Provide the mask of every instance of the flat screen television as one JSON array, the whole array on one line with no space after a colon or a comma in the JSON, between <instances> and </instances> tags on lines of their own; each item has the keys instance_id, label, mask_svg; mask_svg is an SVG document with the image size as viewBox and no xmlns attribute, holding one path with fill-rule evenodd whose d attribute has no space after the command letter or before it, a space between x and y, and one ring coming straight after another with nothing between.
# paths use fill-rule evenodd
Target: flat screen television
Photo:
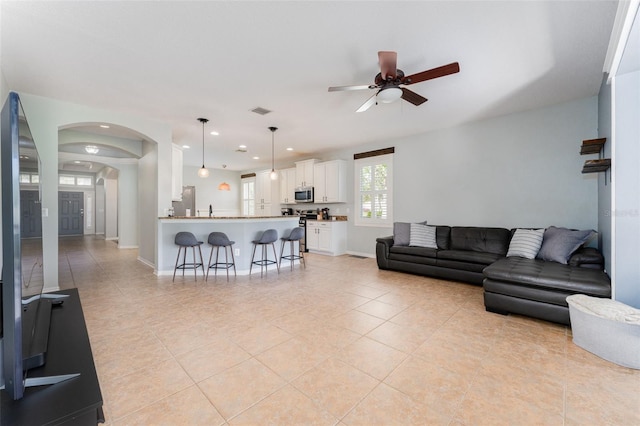
<instances>
[{"instance_id":1,"label":"flat screen television","mask_svg":"<svg viewBox=\"0 0 640 426\"><path fill-rule=\"evenodd\" d=\"M0 359L2 368L0 372L0 388L14 400L23 397L25 387L51 384L77 376L72 374L63 376L28 378L29 370L43 365L46 361L46 356L51 308L62 301L58 296L44 294L41 193L40 178L40 161L34 141L17 93L10 92L1 113L1 139L0 156L2 200L2 270L0 299Z\"/></svg>"}]
</instances>

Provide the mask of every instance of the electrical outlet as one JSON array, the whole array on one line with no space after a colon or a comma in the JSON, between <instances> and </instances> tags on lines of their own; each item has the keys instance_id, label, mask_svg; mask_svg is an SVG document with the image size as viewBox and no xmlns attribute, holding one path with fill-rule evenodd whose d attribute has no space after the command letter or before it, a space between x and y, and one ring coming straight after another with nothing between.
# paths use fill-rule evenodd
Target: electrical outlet
<instances>
[{"instance_id":1,"label":"electrical outlet","mask_svg":"<svg viewBox=\"0 0 640 426\"><path fill-rule=\"evenodd\" d=\"M236 248L235 250L234 248L234 254L235 256L239 256L240 254L240 249Z\"/></svg>"},{"instance_id":2,"label":"electrical outlet","mask_svg":"<svg viewBox=\"0 0 640 426\"><path fill-rule=\"evenodd\" d=\"M42 217L48 217L48 208L43 207L42 210Z\"/></svg>"}]
</instances>

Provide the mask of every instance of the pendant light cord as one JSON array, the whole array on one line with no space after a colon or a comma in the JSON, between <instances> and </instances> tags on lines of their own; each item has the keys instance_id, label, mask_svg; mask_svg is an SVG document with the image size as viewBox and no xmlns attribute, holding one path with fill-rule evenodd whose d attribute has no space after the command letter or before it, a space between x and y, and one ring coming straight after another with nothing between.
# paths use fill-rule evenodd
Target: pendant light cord
<instances>
[{"instance_id":1,"label":"pendant light cord","mask_svg":"<svg viewBox=\"0 0 640 426\"><path fill-rule=\"evenodd\" d=\"M275 170L274 163L274 135L276 130L279 128L271 126L273 127L269 127L269 129L272 133L272 172L276 171Z\"/></svg>"}]
</instances>

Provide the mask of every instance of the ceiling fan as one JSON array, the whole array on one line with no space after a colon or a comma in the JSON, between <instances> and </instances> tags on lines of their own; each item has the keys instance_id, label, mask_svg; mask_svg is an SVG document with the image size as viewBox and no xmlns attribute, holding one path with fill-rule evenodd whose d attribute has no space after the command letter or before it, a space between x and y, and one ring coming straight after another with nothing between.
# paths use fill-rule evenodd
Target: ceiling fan
<instances>
[{"instance_id":1,"label":"ceiling fan","mask_svg":"<svg viewBox=\"0 0 640 426\"><path fill-rule=\"evenodd\" d=\"M396 68L397 56L397 52L391 51L378 51L380 70L374 80L374 84L368 85L361 85L329 87L328 92L341 91L346 91L370 89L374 89L378 91L366 101L356 112L361 112L365 111L378 102L389 103L401 98L417 106L427 101L424 97L402 86L406 86L424 81L441 77L459 72L460 68L457 62L406 76L402 70Z\"/></svg>"}]
</instances>

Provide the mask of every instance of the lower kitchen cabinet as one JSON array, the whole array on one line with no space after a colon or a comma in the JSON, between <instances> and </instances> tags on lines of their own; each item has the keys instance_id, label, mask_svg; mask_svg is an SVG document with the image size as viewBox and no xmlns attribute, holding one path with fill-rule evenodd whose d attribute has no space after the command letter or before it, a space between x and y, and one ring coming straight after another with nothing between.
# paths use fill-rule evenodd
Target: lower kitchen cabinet
<instances>
[{"instance_id":1,"label":"lower kitchen cabinet","mask_svg":"<svg viewBox=\"0 0 640 426\"><path fill-rule=\"evenodd\" d=\"M341 221L319 221L309 220L307 223L306 247L311 251L334 256L341 255L346 253L347 230L347 222Z\"/></svg>"}]
</instances>

